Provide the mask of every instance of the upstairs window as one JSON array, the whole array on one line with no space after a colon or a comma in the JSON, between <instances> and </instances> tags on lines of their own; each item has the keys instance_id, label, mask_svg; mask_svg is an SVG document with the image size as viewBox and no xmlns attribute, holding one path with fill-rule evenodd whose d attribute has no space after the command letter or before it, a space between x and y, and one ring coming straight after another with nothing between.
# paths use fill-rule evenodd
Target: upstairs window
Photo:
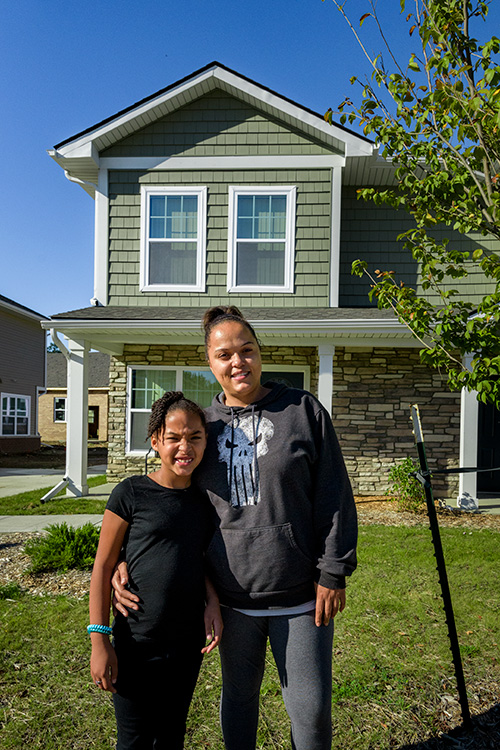
<instances>
[{"instance_id":1,"label":"upstairs window","mask_svg":"<svg viewBox=\"0 0 500 750\"><path fill-rule=\"evenodd\" d=\"M175 187L141 186L141 291L205 291L206 223L206 187Z\"/></svg>"},{"instance_id":2,"label":"upstairs window","mask_svg":"<svg viewBox=\"0 0 500 750\"><path fill-rule=\"evenodd\" d=\"M228 260L228 291L249 292L278 292L293 293L296 188L292 186L280 187L249 187L229 187Z\"/></svg>"},{"instance_id":3,"label":"upstairs window","mask_svg":"<svg viewBox=\"0 0 500 750\"><path fill-rule=\"evenodd\" d=\"M4 436L21 436L30 434L30 406L31 400L29 396L1 393L1 434Z\"/></svg>"}]
</instances>

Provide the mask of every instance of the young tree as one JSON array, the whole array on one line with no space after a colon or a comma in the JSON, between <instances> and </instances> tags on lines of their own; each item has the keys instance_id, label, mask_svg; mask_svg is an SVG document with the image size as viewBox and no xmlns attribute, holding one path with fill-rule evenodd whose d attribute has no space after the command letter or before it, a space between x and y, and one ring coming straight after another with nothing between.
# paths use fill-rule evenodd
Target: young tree
<instances>
[{"instance_id":1,"label":"young tree","mask_svg":"<svg viewBox=\"0 0 500 750\"><path fill-rule=\"evenodd\" d=\"M361 27L368 20L376 25L391 65L387 66L383 55L371 56L346 11L347 2L332 2L348 22L370 64L372 73L363 83L355 76L350 82L361 84L362 100L357 106L348 97L337 107L341 122L360 123L364 133L375 135L381 154L395 165L394 187L360 189L359 197L406 210L415 220L415 226L398 237L419 265L423 291L438 296L438 305L396 279L392 269L371 271L363 260L354 261L353 273L370 277L372 295L380 308L391 308L422 344L421 357L428 364L447 372L450 389L465 387L478 392L478 399L500 404L500 255L479 245L469 254L453 247L453 241L437 241L431 229L444 225L465 234L500 239L500 68L498 57L500 42L496 36L481 42L472 35L471 24L484 32L489 3L478 0L412 0L412 10L406 14L410 37L417 48L404 66L400 65L380 23L374 0L370 0L370 10L360 18ZM456 282L479 268L491 290L477 306L463 300ZM465 354L473 354L470 370L462 363ZM401 0L401 13L407 12L410 0ZM333 113L329 109L324 118L331 122Z\"/></svg>"}]
</instances>

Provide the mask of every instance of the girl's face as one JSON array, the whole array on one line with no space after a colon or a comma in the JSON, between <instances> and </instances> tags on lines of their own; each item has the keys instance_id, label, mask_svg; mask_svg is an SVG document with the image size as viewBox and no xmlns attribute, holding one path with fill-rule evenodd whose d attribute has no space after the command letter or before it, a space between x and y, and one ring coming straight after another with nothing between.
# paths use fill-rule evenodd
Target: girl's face
<instances>
[{"instance_id":1,"label":"girl's face","mask_svg":"<svg viewBox=\"0 0 500 750\"><path fill-rule=\"evenodd\" d=\"M262 367L260 351L257 342L245 325L235 321L225 321L212 330L208 343L208 358L210 369L223 389L227 406L243 406L256 402L266 391L260 384Z\"/></svg>"},{"instance_id":2,"label":"girl's face","mask_svg":"<svg viewBox=\"0 0 500 750\"><path fill-rule=\"evenodd\" d=\"M206 433L200 418L197 414L178 409L168 413L165 419L164 430L160 438L156 434L151 437L152 448L158 452L161 460L161 467L160 471L163 485L174 488L184 488L189 486L191 482L191 474L201 461L206 445Z\"/></svg>"}]
</instances>

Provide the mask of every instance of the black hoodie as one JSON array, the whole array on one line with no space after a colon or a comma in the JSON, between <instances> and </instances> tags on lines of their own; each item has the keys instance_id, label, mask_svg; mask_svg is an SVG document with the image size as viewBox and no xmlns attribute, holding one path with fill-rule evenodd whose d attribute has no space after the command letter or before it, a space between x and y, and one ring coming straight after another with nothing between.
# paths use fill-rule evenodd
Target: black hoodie
<instances>
[{"instance_id":1,"label":"black hoodie","mask_svg":"<svg viewBox=\"0 0 500 750\"><path fill-rule=\"evenodd\" d=\"M223 604L237 607L258 608L294 606L314 598L314 580L327 588L344 588L346 575L350 575L356 566L357 519L353 495L338 442L329 415L316 398L307 392L272 383L265 383L270 392L259 401L247 407L227 407L218 395L206 411L209 431L208 444L203 461L197 473L197 481L208 494L218 516L218 527L207 553L209 572Z\"/></svg>"}]
</instances>

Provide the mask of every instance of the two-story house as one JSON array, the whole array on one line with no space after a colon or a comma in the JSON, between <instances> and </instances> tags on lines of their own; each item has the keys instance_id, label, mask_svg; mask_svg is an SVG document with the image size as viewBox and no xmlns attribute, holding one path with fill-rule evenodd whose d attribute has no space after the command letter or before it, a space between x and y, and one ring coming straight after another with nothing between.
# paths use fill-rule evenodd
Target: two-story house
<instances>
[{"instance_id":1,"label":"two-story house","mask_svg":"<svg viewBox=\"0 0 500 750\"><path fill-rule=\"evenodd\" d=\"M204 309L215 304L236 304L253 324L263 345L264 375L312 390L332 414L356 492L378 494L386 487L386 469L397 459L414 453L408 405L419 403L433 466L474 465L478 452L478 405L473 394L448 393L442 376L420 364L416 341L389 311L380 311L368 302L366 282L349 274L352 260L362 257L375 267L390 267L400 276L419 285L418 269L394 239L409 223L408 215L355 200L358 186L389 184L394 173L367 139L339 125L328 125L322 116L220 64L215 62L55 146L49 154L95 201L95 287L91 307L56 314L45 326L68 338L70 382L68 396L68 467L75 492L85 493L86 459L87 365L89 347L111 354L109 405L109 478L143 471L146 426L152 402L167 389L178 389L205 405L219 389L205 361L200 322ZM479 279L464 284L464 294L472 299L481 292ZM457 490L458 477L441 482L440 493L448 496ZM460 488L476 495L475 475L467 475ZM471 244L468 237L457 238L464 248Z\"/></svg>"},{"instance_id":2,"label":"two-story house","mask_svg":"<svg viewBox=\"0 0 500 750\"><path fill-rule=\"evenodd\" d=\"M40 326L40 321L49 319L35 311L0 294L0 452L6 454L36 451L40 446L40 436L38 432L38 396L45 390L46 374L46 334Z\"/></svg>"}]
</instances>

